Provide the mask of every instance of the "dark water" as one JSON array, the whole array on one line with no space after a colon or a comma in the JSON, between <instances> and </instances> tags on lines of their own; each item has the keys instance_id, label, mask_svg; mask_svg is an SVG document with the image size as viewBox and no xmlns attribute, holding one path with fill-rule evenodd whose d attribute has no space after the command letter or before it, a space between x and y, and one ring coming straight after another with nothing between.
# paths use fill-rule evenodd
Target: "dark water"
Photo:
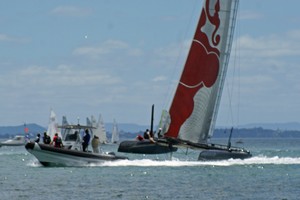
<instances>
[{"instance_id":1,"label":"dark water","mask_svg":"<svg viewBox=\"0 0 300 200\"><path fill-rule=\"evenodd\" d=\"M245 143L241 145L251 151L254 157L246 160L233 160L213 162L205 162L195 161L199 153L194 151L188 151L186 156L185 150L174 153L170 161L170 155L148 156L127 154L131 159L127 161L107 162L97 165L90 165L85 167L51 168L42 167L33 156L26 151L24 147L0 147L0 199L9 199L13 200L22 199L67 199L141 199L300 199L300 139L242 139ZM116 151L117 145L106 145L102 147L106 151ZM226 144L226 140L220 140L216 142Z\"/></svg>"}]
</instances>

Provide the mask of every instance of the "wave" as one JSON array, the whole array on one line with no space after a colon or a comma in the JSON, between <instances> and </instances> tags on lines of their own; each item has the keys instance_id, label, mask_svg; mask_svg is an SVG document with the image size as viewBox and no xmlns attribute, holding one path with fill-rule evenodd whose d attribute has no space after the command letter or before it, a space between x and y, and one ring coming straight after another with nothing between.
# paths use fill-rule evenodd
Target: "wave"
<instances>
[{"instance_id":1,"label":"wave","mask_svg":"<svg viewBox=\"0 0 300 200\"><path fill-rule=\"evenodd\" d=\"M28 154L26 152L22 152L16 151L18 152L14 151L7 151L5 152L0 152L0 156L21 156L19 155L23 156Z\"/></svg>"},{"instance_id":2,"label":"wave","mask_svg":"<svg viewBox=\"0 0 300 200\"><path fill-rule=\"evenodd\" d=\"M29 160L29 162L25 165L32 167L42 167L41 163L39 163L39 161L35 159L31 160Z\"/></svg>"}]
</instances>

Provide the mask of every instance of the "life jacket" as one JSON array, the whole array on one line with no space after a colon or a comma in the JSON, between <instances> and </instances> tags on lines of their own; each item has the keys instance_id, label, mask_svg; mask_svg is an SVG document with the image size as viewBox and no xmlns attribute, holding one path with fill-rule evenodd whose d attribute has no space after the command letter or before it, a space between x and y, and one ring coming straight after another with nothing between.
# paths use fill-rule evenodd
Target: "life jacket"
<instances>
[{"instance_id":1,"label":"life jacket","mask_svg":"<svg viewBox=\"0 0 300 200\"><path fill-rule=\"evenodd\" d=\"M142 141L144 140L143 136L139 135L137 136L137 140Z\"/></svg>"},{"instance_id":2,"label":"life jacket","mask_svg":"<svg viewBox=\"0 0 300 200\"><path fill-rule=\"evenodd\" d=\"M57 137L55 141L55 147L61 147L62 141L63 140L59 137Z\"/></svg>"},{"instance_id":3,"label":"life jacket","mask_svg":"<svg viewBox=\"0 0 300 200\"><path fill-rule=\"evenodd\" d=\"M37 137L35 141L37 143L39 143L40 139L40 137Z\"/></svg>"},{"instance_id":4,"label":"life jacket","mask_svg":"<svg viewBox=\"0 0 300 200\"><path fill-rule=\"evenodd\" d=\"M46 144L50 144L51 142L50 136L47 135L44 139L44 143Z\"/></svg>"}]
</instances>

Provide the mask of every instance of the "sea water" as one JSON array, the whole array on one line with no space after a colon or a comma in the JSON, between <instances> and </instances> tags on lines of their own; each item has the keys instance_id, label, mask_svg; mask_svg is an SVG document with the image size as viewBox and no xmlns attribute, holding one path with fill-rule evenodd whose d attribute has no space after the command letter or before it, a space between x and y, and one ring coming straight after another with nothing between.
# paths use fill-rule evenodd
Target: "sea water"
<instances>
[{"instance_id":1,"label":"sea water","mask_svg":"<svg viewBox=\"0 0 300 200\"><path fill-rule=\"evenodd\" d=\"M238 145L249 149L253 155L251 159L241 160L233 160L205 162L196 160L200 152L182 149L173 154L157 155L146 155L124 154L116 152L118 145L103 145L102 150L107 151L114 151L118 154L128 156L130 160L125 160L89 165L82 167L59 167L47 168L40 165L37 160L22 147L0 147L0 199L6 200L41 199L49 200L58 199L72 200L93 199L126 199L130 200L149 199L240 199L300 199L300 139L294 138L275 138L273 139L243 139L244 143ZM217 143L226 144L226 140L219 139Z\"/></svg>"}]
</instances>

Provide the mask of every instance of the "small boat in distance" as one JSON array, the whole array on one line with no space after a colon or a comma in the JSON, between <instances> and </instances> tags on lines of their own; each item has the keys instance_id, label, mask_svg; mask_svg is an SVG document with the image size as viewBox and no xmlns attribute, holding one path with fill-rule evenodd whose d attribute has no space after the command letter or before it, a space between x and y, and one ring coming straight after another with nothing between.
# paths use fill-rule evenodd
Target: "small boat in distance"
<instances>
[{"instance_id":1,"label":"small boat in distance","mask_svg":"<svg viewBox=\"0 0 300 200\"><path fill-rule=\"evenodd\" d=\"M0 142L0 147L3 146L21 146L25 145L25 136L19 135L15 136L14 138L6 140L7 141Z\"/></svg>"},{"instance_id":2,"label":"small boat in distance","mask_svg":"<svg viewBox=\"0 0 300 200\"><path fill-rule=\"evenodd\" d=\"M242 139L237 140L235 143L238 144L243 144L244 143Z\"/></svg>"},{"instance_id":3,"label":"small boat in distance","mask_svg":"<svg viewBox=\"0 0 300 200\"><path fill-rule=\"evenodd\" d=\"M26 150L37 158L38 161L44 166L85 166L92 163L101 163L107 161L123 160L129 158L122 156L118 156L113 152L108 152L94 153L89 151L84 153L83 151L74 149L70 146L59 148L52 145L45 144L33 142L28 142L25 146ZM79 133L83 130L88 129L92 138L93 134L92 129L93 131L94 127L78 125L65 125L61 128L70 130L73 129Z\"/></svg>"}]
</instances>

